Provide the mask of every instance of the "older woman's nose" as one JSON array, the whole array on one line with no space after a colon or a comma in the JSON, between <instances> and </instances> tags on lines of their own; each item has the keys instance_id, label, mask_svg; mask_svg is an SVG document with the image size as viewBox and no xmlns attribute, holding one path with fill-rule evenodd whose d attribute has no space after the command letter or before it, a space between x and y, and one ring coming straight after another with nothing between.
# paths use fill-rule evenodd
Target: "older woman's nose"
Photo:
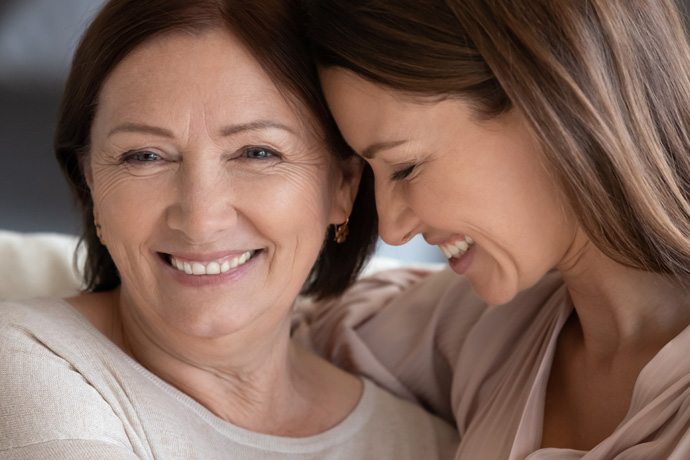
<instances>
[{"instance_id":1,"label":"older woman's nose","mask_svg":"<svg viewBox=\"0 0 690 460\"><path fill-rule=\"evenodd\" d=\"M406 199L403 194L395 190L393 186L384 184L377 181L375 190L377 211L379 218L379 235L387 244L394 245L401 245L409 241L418 231L420 222L413 210L409 207Z\"/></svg>"},{"instance_id":2,"label":"older woman's nose","mask_svg":"<svg viewBox=\"0 0 690 460\"><path fill-rule=\"evenodd\" d=\"M183 167L179 177L175 201L168 213L168 225L173 229L183 233L189 241L198 244L210 242L237 223L237 210L234 201L234 188L228 179L218 167Z\"/></svg>"}]
</instances>

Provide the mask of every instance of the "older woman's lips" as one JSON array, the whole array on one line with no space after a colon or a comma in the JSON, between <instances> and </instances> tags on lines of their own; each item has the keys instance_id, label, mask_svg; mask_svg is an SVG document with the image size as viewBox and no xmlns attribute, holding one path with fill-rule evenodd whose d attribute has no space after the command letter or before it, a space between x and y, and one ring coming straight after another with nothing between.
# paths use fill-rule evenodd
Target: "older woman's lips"
<instances>
[{"instance_id":1,"label":"older woman's lips","mask_svg":"<svg viewBox=\"0 0 690 460\"><path fill-rule=\"evenodd\" d=\"M256 250L249 250L233 258L226 258L217 260L205 261L200 261L196 260L179 258L172 255L167 255L167 262L179 271L191 275L216 275L228 272L230 270L243 265L251 259L258 251Z\"/></svg>"}]
</instances>

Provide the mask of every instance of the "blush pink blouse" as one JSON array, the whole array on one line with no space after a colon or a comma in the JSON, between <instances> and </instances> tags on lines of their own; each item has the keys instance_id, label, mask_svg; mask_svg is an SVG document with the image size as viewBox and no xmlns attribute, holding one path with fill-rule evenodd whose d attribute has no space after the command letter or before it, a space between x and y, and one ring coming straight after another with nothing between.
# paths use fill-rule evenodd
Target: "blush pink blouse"
<instances>
[{"instance_id":1,"label":"blush pink blouse","mask_svg":"<svg viewBox=\"0 0 690 460\"><path fill-rule=\"evenodd\" d=\"M306 321L295 332L317 352L350 371L367 376L398 395L413 400L457 425L461 440L455 460L572 460L609 460L690 459L690 328L685 330L663 348L643 369L637 380L628 414L613 433L591 451L552 448L540 449L546 387L558 335L573 308L563 282L556 272L549 273L538 285L522 293L505 306L488 306L474 293L467 279L448 270L435 273L411 270L393 270L359 281L343 296L306 312Z\"/></svg>"}]
</instances>

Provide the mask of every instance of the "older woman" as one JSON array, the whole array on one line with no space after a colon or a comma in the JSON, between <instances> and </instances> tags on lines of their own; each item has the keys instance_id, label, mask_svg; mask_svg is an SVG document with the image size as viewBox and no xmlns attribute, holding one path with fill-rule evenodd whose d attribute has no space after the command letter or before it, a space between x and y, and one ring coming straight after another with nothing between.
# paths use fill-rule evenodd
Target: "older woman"
<instances>
[{"instance_id":1,"label":"older woman","mask_svg":"<svg viewBox=\"0 0 690 460\"><path fill-rule=\"evenodd\" d=\"M82 208L88 254L86 280L90 292L71 299L45 299L0 305L0 457L7 459L182 459L365 458L390 459L449 458L457 438L448 424L331 365L290 341L291 307L308 278L307 292L323 298L341 292L357 271L374 241L375 215L366 201L354 203L360 180L361 166L340 141L317 90L316 74L302 45L296 5L286 1L180 0L112 0L90 26L75 55L56 133L56 153Z\"/></svg>"},{"instance_id":2,"label":"older woman","mask_svg":"<svg viewBox=\"0 0 690 460\"><path fill-rule=\"evenodd\" d=\"M451 269L419 281L390 273L362 283L342 302L357 308L338 308L320 316L316 344L401 392L411 392L457 423L461 438L457 459L690 459L690 126L690 51L679 14L673 0L314 0L312 38L327 100L345 139L374 168L380 235L390 244L402 244L418 232L447 255ZM332 335L333 323L345 329L346 335ZM375 316L377 303L386 306Z\"/></svg>"}]
</instances>

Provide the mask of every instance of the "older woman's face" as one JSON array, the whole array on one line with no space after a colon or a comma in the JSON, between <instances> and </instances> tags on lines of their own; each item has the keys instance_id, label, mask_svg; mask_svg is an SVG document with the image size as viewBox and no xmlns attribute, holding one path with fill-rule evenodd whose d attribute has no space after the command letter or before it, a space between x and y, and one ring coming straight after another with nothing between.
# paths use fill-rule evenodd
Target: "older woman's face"
<instances>
[{"instance_id":1,"label":"older woman's face","mask_svg":"<svg viewBox=\"0 0 690 460\"><path fill-rule=\"evenodd\" d=\"M91 135L91 152L87 169L96 218L102 228L103 240L122 276L122 298L137 308L137 314L196 335L216 337L243 328L255 321L280 321L297 295L320 250L328 224L343 222L347 216L356 179L346 181L310 125L288 104L254 58L233 36L221 30L195 36L184 34L167 36L137 48L115 68L102 89Z\"/></svg>"}]
</instances>

